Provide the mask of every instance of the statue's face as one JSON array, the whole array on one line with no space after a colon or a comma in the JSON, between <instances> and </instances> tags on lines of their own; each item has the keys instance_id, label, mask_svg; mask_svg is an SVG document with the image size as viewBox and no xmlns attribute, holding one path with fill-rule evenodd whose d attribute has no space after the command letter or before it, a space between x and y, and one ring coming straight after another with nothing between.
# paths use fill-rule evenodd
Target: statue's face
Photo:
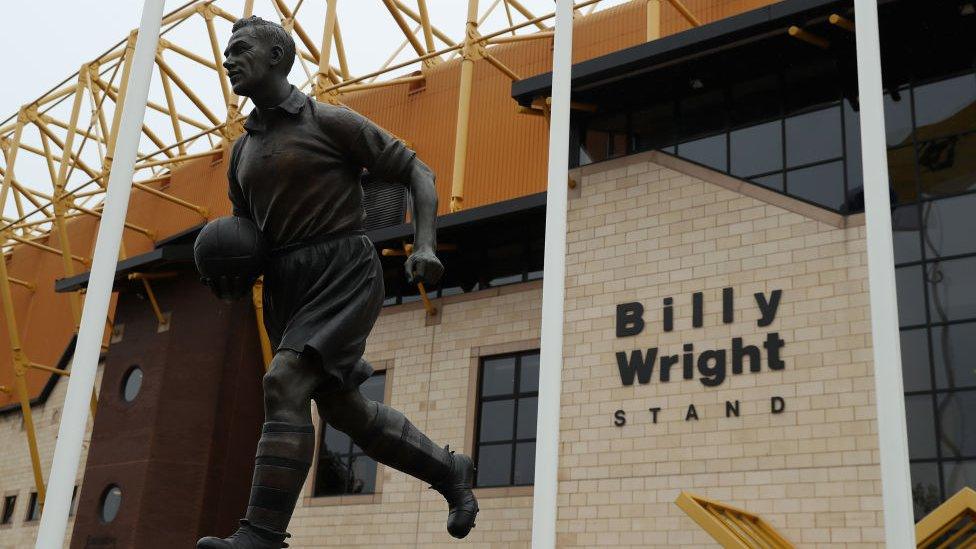
<instances>
[{"instance_id":1,"label":"statue's face","mask_svg":"<svg viewBox=\"0 0 976 549\"><path fill-rule=\"evenodd\" d=\"M264 40L255 34L253 29L248 26L234 33L231 37L227 47L224 52L225 60L223 65L226 69L234 93L241 96L251 97L253 92L260 89L278 77L275 67L282 57L282 48L272 45L269 40Z\"/></svg>"}]
</instances>

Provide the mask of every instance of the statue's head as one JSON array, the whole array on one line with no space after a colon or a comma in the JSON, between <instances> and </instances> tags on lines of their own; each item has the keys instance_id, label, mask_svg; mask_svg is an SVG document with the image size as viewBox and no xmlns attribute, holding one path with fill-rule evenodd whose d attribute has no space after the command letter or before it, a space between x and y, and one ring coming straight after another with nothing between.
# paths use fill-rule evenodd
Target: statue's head
<instances>
[{"instance_id":1,"label":"statue's head","mask_svg":"<svg viewBox=\"0 0 976 549\"><path fill-rule=\"evenodd\" d=\"M234 22L232 35L224 52L225 60L223 64L227 71L234 93L249 97L256 91L276 84L280 80L286 80L295 59L295 44L290 35L279 25L256 16L252 16Z\"/></svg>"}]
</instances>

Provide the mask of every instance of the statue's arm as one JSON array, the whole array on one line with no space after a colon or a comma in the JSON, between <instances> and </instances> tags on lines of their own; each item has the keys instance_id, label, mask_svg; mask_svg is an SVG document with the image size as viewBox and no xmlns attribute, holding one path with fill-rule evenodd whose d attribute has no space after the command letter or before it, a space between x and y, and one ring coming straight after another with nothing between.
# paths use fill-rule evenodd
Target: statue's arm
<instances>
[{"instance_id":1,"label":"statue's arm","mask_svg":"<svg viewBox=\"0 0 976 549\"><path fill-rule=\"evenodd\" d=\"M412 197L412 221L414 228L414 250L427 250L432 252L436 250L436 217L438 202L435 184L435 176L431 169L418 158L414 158L412 165L407 174L408 181L405 182L410 190Z\"/></svg>"}]
</instances>

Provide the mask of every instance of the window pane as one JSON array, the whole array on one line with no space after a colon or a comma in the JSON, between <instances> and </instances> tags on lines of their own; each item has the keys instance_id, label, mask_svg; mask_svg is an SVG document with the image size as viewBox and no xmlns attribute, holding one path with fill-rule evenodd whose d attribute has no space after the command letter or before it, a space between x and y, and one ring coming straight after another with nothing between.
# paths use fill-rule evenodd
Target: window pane
<instances>
[{"instance_id":1,"label":"window pane","mask_svg":"<svg viewBox=\"0 0 976 549\"><path fill-rule=\"evenodd\" d=\"M580 151L580 164L583 165L608 159L611 136L608 132L596 130L587 130Z\"/></svg>"},{"instance_id":2,"label":"window pane","mask_svg":"<svg viewBox=\"0 0 976 549\"><path fill-rule=\"evenodd\" d=\"M686 97L679 102L679 140L685 140L695 137L712 134L726 130L726 110L724 102L724 89L714 89L697 95Z\"/></svg>"},{"instance_id":3,"label":"window pane","mask_svg":"<svg viewBox=\"0 0 976 549\"><path fill-rule=\"evenodd\" d=\"M515 364L515 357L506 357L502 358L486 359L483 364L483 375L481 393L482 396L508 395L513 394L514 388Z\"/></svg>"},{"instance_id":4,"label":"window pane","mask_svg":"<svg viewBox=\"0 0 976 549\"><path fill-rule=\"evenodd\" d=\"M960 136L953 136L925 142L919 144L918 157L920 184L923 196L947 196L976 189L976 136L976 132Z\"/></svg>"},{"instance_id":5,"label":"window pane","mask_svg":"<svg viewBox=\"0 0 976 549\"><path fill-rule=\"evenodd\" d=\"M535 438L536 434L537 408L537 397L519 398L518 406L517 429L517 439Z\"/></svg>"},{"instance_id":6,"label":"window pane","mask_svg":"<svg viewBox=\"0 0 976 549\"><path fill-rule=\"evenodd\" d=\"M844 194L843 161L830 163L791 171L787 173L787 193L834 210L840 210L845 202Z\"/></svg>"},{"instance_id":7,"label":"window pane","mask_svg":"<svg viewBox=\"0 0 976 549\"><path fill-rule=\"evenodd\" d=\"M902 366L904 386L904 391L909 392L925 390L931 390L927 332L925 328L906 331L902 331L900 335L902 359Z\"/></svg>"},{"instance_id":8,"label":"window pane","mask_svg":"<svg viewBox=\"0 0 976 549\"><path fill-rule=\"evenodd\" d=\"M976 77L971 73L965 75L916 87L914 91L917 139L924 139L976 129Z\"/></svg>"},{"instance_id":9,"label":"window pane","mask_svg":"<svg viewBox=\"0 0 976 549\"><path fill-rule=\"evenodd\" d=\"M331 452L336 452L342 454L347 454L351 452L351 447L352 443L350 438L344 433L330 426L323 427L324 435L322 449Z\"/></svg>"},{"instance_id":10,"label":"window pane","mask_svg":"<svg viewBox=\"0 0 976 549\"><path fill-rule=\"evenodd\" d=\"M374 373L374 374L360 385L360 392L367 399L383 403L385 395L385 387L386 377L384 371Z\"/></svg>"},{"instance_id":11,"label":"window pane","mask_svg":"<svg viewBox=\"0 0 976 549\"><path fill-rule=\"evenodd\" d=\"M511 481L511 457L512 448L511 444L500 444L502 445L480 446L477 467L477 485L482 487L491 486L509 485Z\"/></svg>"},{"instance_id":12,"label":"window pane","mask_svg":"<svg viewBox=\"0 0 976 549\"><path fill-rule=\"evenodd\" d=\"M482 404L481 413L479 442L489 442L505 440L511 440L513 436L514 404L513 400L498 401L486 402Z\"/></svg>"},{"instance_id":13,"label":"window pane","mask_svg":"<svg viewBox=\"0 0 976 549\"><path fill-rule=\"evenodd\" d=\"M910 93L907 88L901 91L899 100L895 101L889 93L884 95L884 106L886 133L886 139L888 147L893 147L910 144L912 140L911 106L909 101Z\"/></svg>"},{"instance_id":14,"label":"window pane","mask_svg":"<svg viewBox=\"0 0 976 549\"><path fill-rule=\"evenodd\" d=\"M365 455L362 455L351 458L350 476L347 493L356 494L369 494L375 492L376 471L377 463L371 458Z\"/></svg>"},{"instance_id":15,"label":"window pane","mask_svg":"<svg viewBox=\"0 0 976 549\"><path fill-rule=\"evenodd\" d=\"M960 462L947 462L943 463L943 472L947 498L951 497L964 487L973 488L976 484L976 461L964 461Z\"/></svg>"},{"instance_id":16,"label":"window pane","mask_svg":"<svg viewBox=\"0 0 976 549\"><path fill-rule=\"evenodd\" d=\"M751 181L762 186L782 192L784 191L784 179L782 173L778 173L767 176L755 178L752 178Z\"/></svg>"},{"instance_id":17,"label":"window pane","mask_svg":"<svg viewBox=\"0 0 976 549\"><path fill-rule=\"evenodd\" d=\"M918 395L914 396L907 396L905 400L909 450L910 459L923 459L936 457L936 450L934 430L934 416L931 395Z\"/></svg>"},{"instance_id":18,"label":"window pane","mask_svg":"<svg viewBox=\"0 0 976 549\"><path fill-rule=\"evenodd\" d=\"M896 264L921 260L921 247L919 227L921 223L918 204L894 207L891 214L892 222L894 254Z\"/></svg>"},{"instance_id":19,"label":"window pane","mask_svg":"<svg viewBox=\"0 0 976 549\"><path fill-rule=\"evenodd\" d=\"M7 496L4 501L4 505L2 517L2 520L0 520L0 524L7 524L11 523L13 514L15 509L17 496L13 495L14 496Z\"/></svg>"},{"instance_id":20,"label":"window pane","mask_svg":"<svg viewBox=\"0 0 976 549\"><path fill-rule=\"evenodd\" d=\"M925 323L924 297L922 279L922 266L896 268L896 285L898 300L899 325L904 326L916 325Z\"/></svg>"},{"instance_id":21,"label":"window pane","mask_svg":"<svg viewBox=\"0 0 976 549\"><path fill-rule=\"evenodd\" d=\"M732 125L751 124L755 122L780 116L781 110L781 92L779 75L771 74L743 82L731 85L731 107Z\"/></svg>"},{"instance_id":22,"label":"window pane","mask_svg":"<svg viewBox=\"0 0 976 549\"><path fill-rule=\"evenodd\" d=\"M678 145L678 156L682 157L687 159L723 172L727 170L727 159L726 136L725 134L718 135L684 143Z\"/></svg>"},{"instance_id":23,"label":"window pane","mask_svg":"<svg viewBox=\"0 0 976 549\"><path fill-rule=\"evenodd\" d=\"M931 318L933 322L971 318L976 317L976 294L973 290L976 286L976 257L934 263L927 265L927 279L929 283L929 302Z\"/></svg>"},{"instance_id":24,"label":"window pane","mask_svg":"<svg viewBox=\"0 0 976 549\"><path fill-rule=\"evenodd\" d=\"M122 500L122 490L117 486L113 485L106 490L101 499L100 516L103 523L111 523L116 517L120 508ZM31 521L39 515L35 500Z\"/></svg>"},{"instance_id":25,"label":"window pane","mask_svg":"<svg viewBox=\"0 0 976 549\"><path fill-rule=\"evenodd\" d=\"M782 146L782 126L780 120L733 131L730 135L731 157L731 174L738 176L747 177L755 174L766 173L783 169Z\"/></svg>"},{"instance_id":26,"label":"window pane","mask_svg":"<svg viewBox=\"0 0 976 549\"><path fill-rule=\"evenodd\" d=\"M915 154L912 146L888 150L889 185L894 194L893 202L897 204L903 204L916 201L918 196L915 167Z\"/></svg>"},{"instance_id":27,"label":"window pane","mask_svg":"<svg viewBox=\"0 0 976 549\"><path fill-rule=\"evenodd\" d=\"M315 476L314 496L321 496L339 495L344 494L349 483L350 473L346 459L342 458L339 454L326 450L320 451Z\"/></svg>"},{"instance_id":28,"label":"window pane","mask_svg":"<svg viewBox=\"0 0 976 549\"><path fill-rule=\"evenodd\" d=\"M936 387L942 389L972 386L976 386L976 323L970 324L966 323L932 328L932 338L933 356L935 371Z\"/></svg>"},{"instance_id":29,"label":"window pane","mask_svg":"<svg viewBox=\"0 0 976 549\"><path fill-rule=\"evenodd\" d=\"M521 356L519 392L524 393L538 391L539 369L539 354L534 353Z\"/></svg>"},{"instance_id":30,"label":"window pane","mask_svg":"<svg viewBox=\"0 0 976 549\"><path fill-rule=\"evenodd\" d=\"M976 391L962 391L939 396L939 410L941 423L942 439L941 443L943 458L976 457L976 439L973 435L976 430Z\"/></svg>"},{"instance_id":31,"label":"window pane","mask_svg":"<svg viewBox=\"0 0 976 549\"><path fill-rule=\"evenodd\" d=\"M861 159L860 124L859 113L854 110L849 100L845 99L843 102L843 111L845 119L845 127L846 169L849 189L860 188L863 184L863 171Z\"/></svg>"},{"instance_id":32,"label":"window pane","mask_svg":"<svg viewBox=\"0 0 976 549\"><path fill-rule=\"evenodd\" d=\"M936 463L914 463L910 465L915 520L917 521L927 515L942 502L939 486L938 467Z\"/></svg>"},{"instance_id":33,"label":"window pane","mask_svg":"<svg viewBox=\"0 0 976 549\"><path fill-rule=\"evenodd\" d=\"M642 151L655 149L674 144L675 137L674 102L668 102L652 106L647 109L634 113L632 120L632 126L634 145L635 150Z\"/></svg>"},{"instance_id":34,"label":"window pane","mask_svg":"<svg viewBox=\"0 0 976 549\"><path fill-rule=\"evenodd\" d=\"M925 203L923 213L926 223L925 236L926 255L930 257L948 256L976 252L976 195L966 195L958 197L933 201Z\"/></svg>"},{"instance_id":35,"label":"window pane","mask_svg":"<svg viewBox=\"0 0 976 549\"><path fill-rule=\"evenodd\" d=\"M528 443L520 443L516 445L516 450L514 478L514 484L519 485L527 485L535 483L534 482L535 442Z\"/></svg>"},{"instance_id":36,"label":"window pane","mask_svg":"<svg viewBox=\"0 0 976 549\"><path fill-rule=\"evenodd\" d=\"M787 166L791 167L841 157L843 153L841 135L840 110L837 106L826 109L789 117L785 120Z\"/></svg>"}]
</instances>

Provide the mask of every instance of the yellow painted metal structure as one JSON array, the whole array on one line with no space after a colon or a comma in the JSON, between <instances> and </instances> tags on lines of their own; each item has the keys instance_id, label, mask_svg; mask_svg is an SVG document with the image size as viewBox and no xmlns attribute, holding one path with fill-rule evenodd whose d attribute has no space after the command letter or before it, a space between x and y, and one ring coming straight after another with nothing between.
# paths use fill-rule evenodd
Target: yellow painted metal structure
<instances>
[{"instance_id":1,"label":"yellow painted metal structure","mask_svg":"<svg viewBox=\"0 0 976 549\"><path fill-rule=\"evenodd\" d=\"M246 0L239 12L227 11L220 0L192 0L165 15L152 78L162 96L149 100L123 242L128 257L151 250L157 241L229 212L224 165L231 144L241 133L246 100L231 92L220 51L234 21L259 9L273 14L296 39L298 67L307 77L298 86L322 100L347 104L411 143L438 174L454 174L437 182L442 213L541 191L545 188L545 118L515 114L509 95L511 80L549 70L552 31L547 25L554 13L535 15L518 0L471 1L464 21L457 24L458 41L431 23L428 1L379 0L405 40L379 69L353 75L340 29L376 22L339 21L338 0L327 0L325 22L309 15L305 0ZM0 347L0 407L17 406L21 409L39 500L44 498L43 473L31 415L31 401L55 372L36 365L57 363L65 344L77 330L85 293L54 294L54 281L88 268L114 154L136 37L135 30L103 54L80 65L78 71L0 124L0 247L6 260L0 262L1 323L8 336ZM769 0L635 0L598 12L602 0L577 0L576 62L774 2ZM189 29L207 38L203 52L178 38ZM504 9L508 25L486 30L486 22L495 9ZM149 279L142 279L159 323L169 322L155 301ZM208 74L213 88L192 87L191 72ZM322 41L315 41L307 29L321 29ZM268 362L271 349L264 336L261 346ZM417 56L398 61L407 47ZM107 319L106 347L110 341L111 319Z\"/></svg>"},{"instance_id":2,"label":"yellow painted metal structure","mask_svg":"<svg viewBox=\"0 0 976 549\"><path fill-rule=\"evenodd\" d=\"M916 532L917 548L922 549L930 549L971 548L976 547L976 491L967 487L962 489L916 524Z\"/></svg>"},{"instance_id":3,"label":"yellow painted metal structure","mask_svg":"<svg viewBox=\"0 0 976 549\"><path fill-rule=\"evenodd\" d=\"M682 491L675 503L693 520L714 539L726 549L791 549L795 547L760 517L747 511L713 500Z\"/></svg>"}]
</instances>

